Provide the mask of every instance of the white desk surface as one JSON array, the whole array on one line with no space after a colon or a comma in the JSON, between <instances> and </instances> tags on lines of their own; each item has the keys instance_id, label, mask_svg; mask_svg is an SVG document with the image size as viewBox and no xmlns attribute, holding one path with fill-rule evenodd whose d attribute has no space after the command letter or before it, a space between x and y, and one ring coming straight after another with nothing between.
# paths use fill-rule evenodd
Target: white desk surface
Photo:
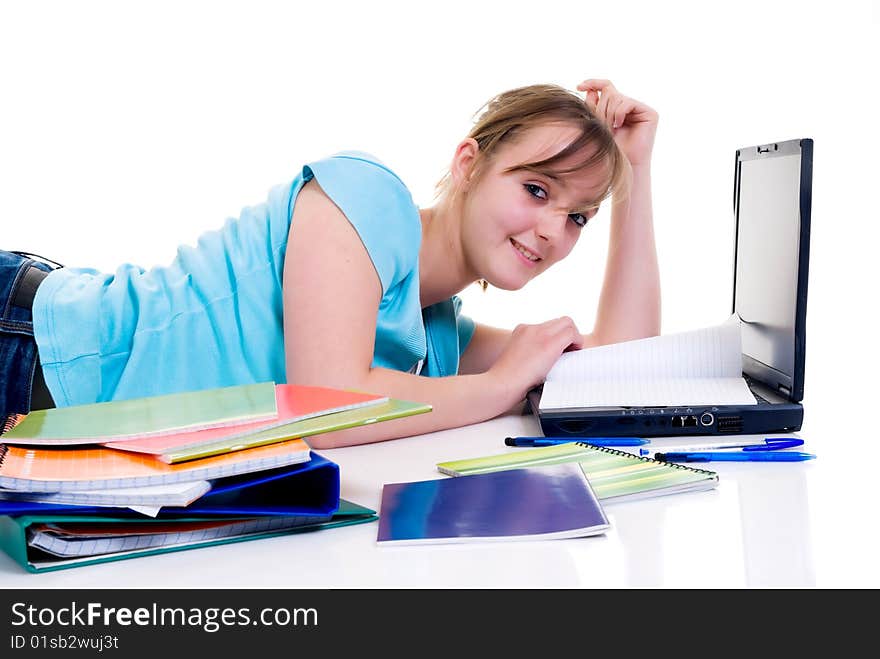
<instances>
[{"instance_id":1,"label":"white desk surface","mask_svg":"<svg viewBox=\"0 0 880 659\"><path fill-rule=\"evenodd\" d=\"M859 453L837 426L837 413L807 412L802 433L806 449L819 458L805 463L710 463L720 475L718 489L605 505L612 527L604 536L565 540L395 547L376 546L377 523L152 556L42 574L29 574L0 552L0 588L151 588L155 587L310 588L730 588L762 587L875 588L880 586L880 508L877 504L878 475L872 451ZM512 413L482 424L406 439L321 452L341 466L342 497L378 510L383 483L443 478L435 469L436 462L517 450L503 446L504 436L541 435L534 417ZM854 444L868 446L872 440L865 436ZM711 439L705 437L686 440L696 443Z\"/></svg>"}]
</instances>

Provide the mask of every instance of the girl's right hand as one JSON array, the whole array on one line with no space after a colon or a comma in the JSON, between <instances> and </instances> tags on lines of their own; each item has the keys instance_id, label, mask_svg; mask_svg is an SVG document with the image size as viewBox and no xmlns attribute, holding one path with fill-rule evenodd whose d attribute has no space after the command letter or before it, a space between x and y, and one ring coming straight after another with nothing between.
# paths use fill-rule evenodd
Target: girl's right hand
<instances>
[{"instance_id":1,"label":"girl's right hand","mask_svg":"<svg viewBox=\"0 0 880 659\"><path fill-rule=\"evenodd\" d=\"M519 325L514 329L504 350L487 373L511 396L510 405L523 400L530 389L544 382L546 376L563 352L581 349L583 345L583 337L577 329L573 320L567 316L535 325Z\"/></svg>"},{"instance_id":2,"label":"girl's right hand","mask_svg":"<svg viewBox=\"0 0 880 659\"><path fill-rule=\"evenodd\" d=\"M611 129L616 143L627 158L631 165L636 166L650 162L659 117L656 111L642 102L621 94L609 80L601 79L590 79L582 82L577 86L577 90L586 92L585 102Z\"/></svg>"}]
</instances>

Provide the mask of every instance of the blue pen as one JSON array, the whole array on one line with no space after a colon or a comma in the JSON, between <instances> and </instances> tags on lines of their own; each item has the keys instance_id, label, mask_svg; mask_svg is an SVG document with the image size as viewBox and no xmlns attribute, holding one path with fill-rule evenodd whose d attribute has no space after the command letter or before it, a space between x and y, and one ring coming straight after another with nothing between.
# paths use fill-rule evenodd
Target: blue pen
<instances>
[{"instance_id":1,"label":"blue pen","mask_svg":"<svg viewBox=\"0 0 880 659\"><path fill-rule=\"evenodd\" d=\"M634 437L506 437L505 442L506 446L531 447L551 446L561 444L576 442L586 443L595 446L604 446L608 447L621 446L637 446L648 444L650 440Z\"/></svg>"},{"instance_id":2,"label":"blue pen","mask_svg":"<svg viewBox=\"0 0 880 659\"><path fill-rule=\"evenodd\" d=\"M658 453L680 453L711 452L725 449L747 451L770 451L796 447L804 444L804 440L797 438L766 438L763 443L758 444L750 443L736 443L696 445L682 445L658 447L654 449L640 449L639 454L643 456Z\"/></svg>"},{"instance_id":3,"label":"blue pen","mask_svg":"<svg viewBox=\"0 0 880 659\"><path fill-rule=\"evenodd\" d=\"M800 452L778 451L756 451L752 452L734 451L729 452L724 451L720 452L675 452L659 453L655 455L655 459L670 462L698 462L721 461L753 461L776 462L793 462L809 460L817 457L813 454Z\"/></svg>"}]
</instances>

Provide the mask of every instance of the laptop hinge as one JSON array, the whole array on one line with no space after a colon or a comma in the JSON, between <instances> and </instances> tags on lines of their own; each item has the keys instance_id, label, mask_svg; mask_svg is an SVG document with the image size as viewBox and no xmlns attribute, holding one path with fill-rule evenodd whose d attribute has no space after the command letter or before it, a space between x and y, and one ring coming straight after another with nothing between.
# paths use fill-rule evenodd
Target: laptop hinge
<instances>
[{"instance_id":1,"label":"laptop hinge","mask_svg":"<svg viewBox=\"0 0 880 659\"><path fill-rule=\"evenodd\" d=\"M777 387L778 387L778 391L790 399L791 397L791 388L785 386L781 384L778 384Z\"/></svg>"}]
</instances>

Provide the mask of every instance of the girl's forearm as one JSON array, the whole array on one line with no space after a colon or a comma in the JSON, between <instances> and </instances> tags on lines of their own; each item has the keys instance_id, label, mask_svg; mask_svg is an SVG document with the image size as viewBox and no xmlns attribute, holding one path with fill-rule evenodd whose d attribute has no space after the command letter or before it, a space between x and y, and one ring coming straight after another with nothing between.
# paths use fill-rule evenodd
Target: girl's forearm
<instances>
[{"instance_id":1,"label":"girl's forearm","mask_svg":"<svg viewBox=\"0 0 880 659\"><path fill-rule=\"evenodd\" d=\"M373 368L364 381L351 388L405 400L432 404L431 412L360 427L313 436L305 439L311 447L317 449L333 448L374 442L433 432L484 421L499 415L511 408L520 396L489 372L485 373L437 378L419 376L381 368Z\"/></svg>"},{"instance_id":2,"label":"girl's forearm","mask_svg":"<svg viewBox=\"0 0 880 659\"><path fill-rule=\"evenodd\" d=\"M650 163L633 167L630 194L627 199L613 206L608 253L604 280L593 334L600 343L612 343L654 336L660 334L661 300L658 263L653 226Z\"/></svg>"}]
</instances>

